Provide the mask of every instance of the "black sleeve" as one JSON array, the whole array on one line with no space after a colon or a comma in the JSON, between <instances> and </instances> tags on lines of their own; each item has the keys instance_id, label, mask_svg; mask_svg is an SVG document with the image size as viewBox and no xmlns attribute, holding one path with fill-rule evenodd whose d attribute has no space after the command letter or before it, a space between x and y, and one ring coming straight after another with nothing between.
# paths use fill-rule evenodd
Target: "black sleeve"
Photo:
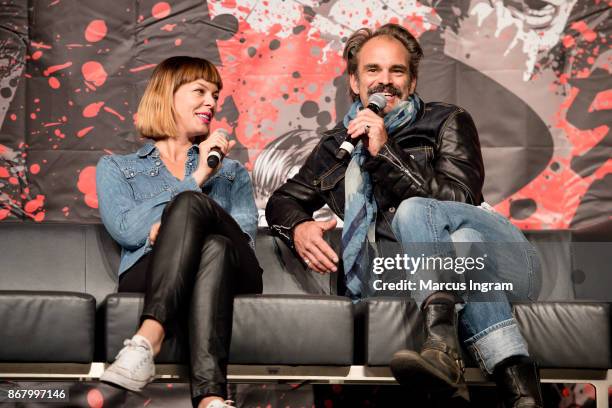
<instances>
[{"instance_id":1,"label":"black sleeve","mask_svg":"<svg viewBox=\"0 0 612 408\"><path fill-rule=\"evenodd\" d=\"M297 174L275 191L269 199L265 211L268 224L272 232L283 239L289 246L293 248L293 228L303 222L313 220L312 214L325 205L325 201L317 189L317 180L314 170L320 161L320 155L323 139L315 148Z\"/></svg>"},{"instance_id":2,"label":"black sleeve","mask_svg":"<svg viewBox=\"0 0 612 408\"><path fill-rule=\"evenodd\" d=\"M393 140L388 140L377 156L368 161L366 167L372 176L374 183L378 184L400 201L409 197L416 196L428 197L442 200L464 202L477 205L482 201L482 188L484 181L484 168L477 131L471 116L463 110L457 110L444 123L439 133L438 147L432 165L421 166L406 151Z\"/></svg>"}]
</instances>

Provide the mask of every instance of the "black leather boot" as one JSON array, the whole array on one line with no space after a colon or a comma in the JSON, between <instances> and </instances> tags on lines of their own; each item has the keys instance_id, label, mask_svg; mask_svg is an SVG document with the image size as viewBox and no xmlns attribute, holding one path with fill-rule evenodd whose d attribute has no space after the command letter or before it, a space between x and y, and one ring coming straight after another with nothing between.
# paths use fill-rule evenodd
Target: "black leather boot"
<instances>
[{"instance_id":1,"label":"black leather boot","mask_svg":"<svg viewBox=\"0 0 612 408\"><path fill-rule=\"evenodd\" d=\"M503 400L505 408L543 408L543 400L540 386L540 382L537 368L535 364L529 357L521 356L515 356L507 359L496 365L493 375L498 390Z\"/></svg>"},{"instance_id":2,"label":"black leather boot","mask_svg":"<svg viewBox=\"0 0 612 408\"><path fill-rule=\"evenodd\" d=\"M446 293L438 292L431 295L427 300L423 309L426 339L420 353L409 350L401 350L395 353L389 366L399 383L417 391L445 393L452 397L460 397L469 402L468 390L464 378L464 366L461 358L457 332L457 317L455 311L455 301L453 296Z\"/></svg>"}]
</instances>

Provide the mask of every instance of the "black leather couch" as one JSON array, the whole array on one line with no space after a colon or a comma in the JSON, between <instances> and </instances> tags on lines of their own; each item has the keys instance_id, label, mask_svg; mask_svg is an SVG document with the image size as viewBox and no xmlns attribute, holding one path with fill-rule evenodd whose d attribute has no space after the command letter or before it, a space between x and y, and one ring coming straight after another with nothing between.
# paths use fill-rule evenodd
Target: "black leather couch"
<instances>
[{"instance_id":1,"label":"black leather couch","mask_svg":"<svg viewBox=\"0 0 612 408\"><path fill-rule=\"evenodd\" d=\"M135 331L143 301L142 294L116 294L119 250L101 225L41 224L22 222L2 222L0 228L0 378L61 378L96 379L101 373L105 362L111 362L125 339ZM257 237L257 253L264 269L264 294L236 297L230 360L230 381L268 381L297 380L317 382L393 383L387 365L394 351L403 348L419 349L422 339L422 324L414 302L409 299L375 298L353 305L348 299L336 295L337 279L335 275L322 276L303 269L285 245L262 229ZM544 381L587 382L596 385L598 406L607 407L608 386L612 385L612 341L610 300L612 296L612 249L609 224L582 231L534 231L525 233L538 250L544 271L544 283L537 303L514 304L514 312L532 354L538 360ZM185 349L176 338L166 341L156 361L163 378L179 378L184 374ZM485 381L478 369L472 368L467 371L468 381Z\"/></svg>"}]
</instances>

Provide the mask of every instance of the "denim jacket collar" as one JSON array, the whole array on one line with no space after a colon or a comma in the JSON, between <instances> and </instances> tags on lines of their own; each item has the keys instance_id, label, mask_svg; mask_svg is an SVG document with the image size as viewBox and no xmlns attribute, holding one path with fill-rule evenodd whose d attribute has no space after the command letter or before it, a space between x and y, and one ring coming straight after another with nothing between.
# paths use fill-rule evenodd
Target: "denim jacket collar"
<instances>
[{"instance_id":1,"label":"denim jacket collar","mask_svg":"<svg viewBox=\"0 0 612 408\"><path fill-rule=\"evenodd\" d=\"M149 155L156 158L160 156L159 150L157 148L154 143L149 142L144 145L136 152L139 158L143 158ZM188 153L188 157L189 159L193 158L194 153L199 152L199 146L195 144L189 148Z\"/></svg>"}]
</instances>

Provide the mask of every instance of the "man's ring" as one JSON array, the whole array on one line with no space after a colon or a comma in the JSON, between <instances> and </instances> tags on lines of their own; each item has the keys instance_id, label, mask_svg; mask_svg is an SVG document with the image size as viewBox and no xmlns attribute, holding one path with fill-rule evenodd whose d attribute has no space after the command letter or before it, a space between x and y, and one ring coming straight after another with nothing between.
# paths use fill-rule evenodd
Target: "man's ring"
<instances>
[{"instance_id":1,"label":"man's ring","mask_svg":"<svg viewBox=\"0 0 612 408\"><path fill-rule=\"evenodd\" d=\"M370 129L370 126L366 124L365 127L365 133L368 134Z\"/></svg>"},{"instance_id":2,"label":"man's ring","mask_svg":"<svg viewBox=\"0 0 612 408\"><path fill-rule=\"evenodd\" d=\"M310 264L310 260L306 258L304 258L304 263L308 266Z\"/></svg>"}]
</instances>

